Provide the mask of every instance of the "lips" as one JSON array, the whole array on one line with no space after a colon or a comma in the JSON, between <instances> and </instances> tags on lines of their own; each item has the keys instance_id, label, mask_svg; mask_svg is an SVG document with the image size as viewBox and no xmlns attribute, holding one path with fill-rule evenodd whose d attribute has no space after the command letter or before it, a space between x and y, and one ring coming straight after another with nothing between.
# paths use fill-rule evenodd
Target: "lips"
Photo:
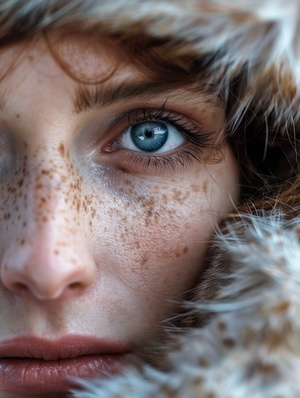
<instances>
[{"instance_id":1,"label":"lips","mask_svg":"<svg viewBox=\"0 0 300 398\"><path fill-rule=\"evenodd\" d=\"M38 338L21 338L5 341L0 344L0 391L4 391L16 394L31 396L43 394L65 392L75 385L71 378L80 378L89 379L94 377L103 378L120 373L125 362L130 355L128 347L124 344L119 342L108 340L104 340L83 336L67 336L58 340L46 340Z\"/></svg>"}]
</instances>

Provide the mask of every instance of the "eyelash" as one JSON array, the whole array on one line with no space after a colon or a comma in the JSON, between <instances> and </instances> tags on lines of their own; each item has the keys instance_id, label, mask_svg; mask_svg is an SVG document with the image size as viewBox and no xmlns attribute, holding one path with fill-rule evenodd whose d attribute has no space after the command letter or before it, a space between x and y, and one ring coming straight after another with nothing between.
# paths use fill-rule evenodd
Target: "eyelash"
<instances>
[{"instance_id":1,"label":"eyelash","mask_svg":"<svg viewBox=\"0 0 300 398\"><path fill-rule=\"evenodd\" d=\"M188 120L182 115L166 110L165 110L164 106L158 109L138 109L125 113L122 118L127 118L126 128L121 135L126 133L128 129L136 124L148 121L160 121L171 125L176 128L191 145L178 150L176 152L166 155L162 154L156 155L143 154L138 152L131 152L129 156L129 161L136 165L145 169L154 168L156 172L167 171L169 170L173 172L179 168L183 168L190 165L195 161L201 162L201 155L204 149L207 148L212 138L212 133L204 131L203 126L195 124Z\"/></svg>"}]
</instances>

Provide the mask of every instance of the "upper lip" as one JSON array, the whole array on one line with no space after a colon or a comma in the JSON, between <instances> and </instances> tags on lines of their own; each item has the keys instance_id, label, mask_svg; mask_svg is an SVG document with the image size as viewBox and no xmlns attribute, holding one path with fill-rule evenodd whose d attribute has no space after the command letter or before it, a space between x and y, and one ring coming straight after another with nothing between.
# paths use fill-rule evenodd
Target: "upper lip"
<instances>
[{"instance_id":1,"label":"upper lip","mask_svg":"<svg viewBox=\"0 0 300 398\"><path fill-rule=\"evenodd\" d=\"M48 360L69 359L87 355L99 355L120 354L129 352L128 346L124 343L107 339L101 339L94 337L79 335L70 335L61 338L53 340L34 337L20 337L0 342L0 358L30 358Z\"/></svg>"}]
</instances>

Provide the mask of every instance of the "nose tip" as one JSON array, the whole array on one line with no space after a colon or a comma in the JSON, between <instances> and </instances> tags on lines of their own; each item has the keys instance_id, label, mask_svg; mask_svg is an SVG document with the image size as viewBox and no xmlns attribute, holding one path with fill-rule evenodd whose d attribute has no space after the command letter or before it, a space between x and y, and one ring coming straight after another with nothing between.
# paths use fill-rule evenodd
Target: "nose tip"
<instances>
[{"instance_id":1,"label":"nose tip","mask_svg":"<svg viewBox=\"0 0 300 398\"><path fill-rule=\"evenodd\" d=\"M1 272L2 283L11 291L15 294L20 295L28 294L39 300L52 300L60 298L64 296L84 291L92 284L95 277L95 268L92 260L88 253L83 251L76 256L73 249L73 254L69 257L70 249L60 253L57 249L53 250L47 249L29 243L20 248L12 247L7 250L2 261Z\"/></svg>"}]
</instances>

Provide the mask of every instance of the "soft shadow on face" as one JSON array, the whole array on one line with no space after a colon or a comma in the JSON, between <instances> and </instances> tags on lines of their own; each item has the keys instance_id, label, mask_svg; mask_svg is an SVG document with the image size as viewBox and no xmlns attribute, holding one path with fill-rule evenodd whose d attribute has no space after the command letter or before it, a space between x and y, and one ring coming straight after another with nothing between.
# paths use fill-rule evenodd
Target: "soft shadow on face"
<instances>
[{"instance_id":1,"label":"soft shadow on face","mask_svg":"<svg viewBox=\"0 0 300 398\"><path fill-rule=\"evenodd\" d=\"M215 99L188 87L175 87L166 92L130 94L130 85L146 85L149 79L131 64L123 63L109 79L94 87L87 93L80 84L65 73L50 54L44 40L40 40L30 47L18 44L2 52L0 59L3 68L7 67L13 55L26 48L14 69L1 83L0 138L0 247L1 265L0 364L5 356L39 358L26 380L12 363L19 386L13 386L8 372L2 371L2 390L18 394L25 390L44 397L53 390L44 390L40 383L47 383L47 367L50 360L87 359L82 366L68 365L80 377L90 377L102 372L117 373L122 366L122 359L109 366L103 356L130 352L136 344L143 344L155 334L158 324L174 312L176 304L193 285L200 272L207 246L215 225L238 199L238 170L233 154L222 136L224 109ZM118 57L113 47L102 44L92 49L86 41L68 41L61 49L65 60L82 74L101 73L107 77ZM61 392L68 388L64 371L58 383ZM89 338L87 353L80 346L80 338ZM147 152L145 142L159 148ZM79 353L73 352L67 341L71 341ZM85 106L78 110L78 95ZM166 147L157 145L157 140L166 141ZM120 89L120 85L127 85L127 95ZM95 365L91 372L88 356ZM16 351L10 348L15 341ZM42 373L41 381L35 376Z\"/></svg>"}]
</instances>

